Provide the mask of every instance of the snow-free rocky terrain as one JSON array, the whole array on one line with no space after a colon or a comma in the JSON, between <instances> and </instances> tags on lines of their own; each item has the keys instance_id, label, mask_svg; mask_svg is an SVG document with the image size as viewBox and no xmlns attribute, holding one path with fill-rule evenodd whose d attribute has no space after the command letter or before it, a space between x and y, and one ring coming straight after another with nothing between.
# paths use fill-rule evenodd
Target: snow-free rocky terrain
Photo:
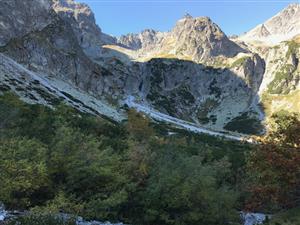
<instances>
[{"instance_id":1,"label":"snow-free rocky terrain","mask_svg":"<svg viewBox=\"0 0 300 225\"><path fill-rule=\"evenodd\" d=\"M257 213L247 213L241 212L241 217L244 222L244 225L252 225L261 224L266 219L266 215L265 214ZM26 212L14 211L6 211L4 205L0 203L0 223L11 218L17 217L21 215L26 214ZM125 225L122 223L109 223L111 222L87 221L85 220L81 217L77 217L76 221L76 225ZM71 216L73 217L72 215L64 214L60 214L56 216L67 219Z\"/></svg>"},{"instance_id":2,"label":"snow-free rocky terrain","mask_svg":"<svg viewBox=\"0 0 300 225\"><path fill-rule=\"evenodd\" d=\"M239 39L248 42L261 42L267 45L275 45L280 43L280 42L289 40L300 34L299 33L300 29L300 3L293 3L295 4L290 4L287 8L265 22L259 25L253 29L240 36Z\"/></svg>"},{"instance_id":3,"label":"snow-free rocky terrain","mask_svg":"<svg viewBox=\"0 0 300 225\"><path fill-rule=\"evenodd\" d=\"M24 101L54 106L58 101L62 101L82 111L106 116L116 121L126 120L126 112L122 110L124 105L136 108L157 119L188 129L192 126L194 131L218 135L227 135L229 139L233 135L224 133L231 131L252 134L259 134L265 132L264 122L272 112L282 109L293 111L299 111L300 86L299 81L300 68L299 64L300 28L299 4L292 4L262 25L237 38L231 39L208 17L194 17L187 15L178 21L170 32L160 32L148 29L138 34L130 34L117 38L107 35L96 25L93 13L87 5L70 0L22 0L0 1L0 91L11 90L18 94ZM241 134L233 137L241 140Z\"/></svg>"}]
</instances>

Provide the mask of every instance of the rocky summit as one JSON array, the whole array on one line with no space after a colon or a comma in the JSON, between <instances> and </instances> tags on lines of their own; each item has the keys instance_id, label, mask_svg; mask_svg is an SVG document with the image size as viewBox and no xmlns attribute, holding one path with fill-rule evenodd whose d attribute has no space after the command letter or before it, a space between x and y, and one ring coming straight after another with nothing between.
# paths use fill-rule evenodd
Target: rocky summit
<instances>
[{"instance_id":1,"label":"rocky summit","mask_svg":"<svg viewBox=\"0 0 300 225\"><path fill-rule=\"evenodd\" d=\"M85 4L81 4L76 2L72 0L53 0L53 4L52 6L56 13L65 21L70 24L77 39L79 44L82 48L86 55L94 59L96 59L101 56L102 45L107 44L111 44L116 42L116 39L102 32L100 28L96 25L94 15L90 8Z\"/></svg>"},{"instance_id":2,"label":"rocky summit","mask_svg":"<svg viewBox=\"0 0 300 225\"><path fill-rule=\"evenodd\" d=\"M36 102L52 106L55 101L61 100L80 110L99 115L105 115L119 122L127 117L122 109L129 98L134 99L135 105L146 107L148 113L154 112L190 123L196 126L223 132L233 132L259 134L265 131L263 122L268 118L270 111L275 112L280 101L280 107L299 111L299 54L300 15L299 4L292 4L268 21L239 37L228 38L221 28L208 17L194 17L187 15L178 21L170 32L163 32L147 29L138 34L129 34L116 38L106 34L96 25L94 15L88 5L69 0L31 0L25 1L12 0L0 2L0 90L12 90L28 102L32 103Z\"/></svg>"},{"instance_id":3,"label":"rocky summit","mask_svg":"<svg viewBox=\"0 0 300 225\"><path fill-rule=\"evenodd\" d=\"M238 45L230 40L228 38L220 28L208 17L201 17L193 18L192 16L188 15L179 20L170 32L159 32L152 30L146 30L139 34L130 34L120 37L117 44L133 50L137 51L138 53L136 58L142 58L143 56L152 57L157 57L174 56L189 59L195 62L207 62L212 60L216 57L233 57L242 52L246 53L248 51L242 48Z\"/></svg>"},{"instance_id":4,"label":"rocky summit","mask_svg":"<svg viewBox=\"0 0 300 225\"><path fill-rule=\"evenodd\" d=\"M300 28L300 3L291 4L286 8L273 17L241 36L240 39L245 41L252 42L262 42L265 44L272 45L280 43L280 42L289 40L299 34Z\"/></svg>"},{"instance_id":5,"label":"rocky summit","mask_svg":"<svg viewBox=\"0 0 300 225\"><path fill-rule=\"evenodd\" d=\"M210 225L250 225L261 224L276 225L280 224L299 225L300 221L300 62L300 28L299 4L292 4L267 21L242 35L227 36L217 24L206 15L186 15L177 21L169 31L159 31L147 28L136 34L131 33L116 37L107 34L96 23L94 14L88 5L75 0L0 0L0 225ZM111 11L125 7L116 2ZM125 12L140 15L142 11ZM221 9L212 7L213 12ZM143 4L141 10L148 10ZM124 22L114 18L116 23ZM170 12L162 11L164 16Z\"/></svg>"}]
</instances>

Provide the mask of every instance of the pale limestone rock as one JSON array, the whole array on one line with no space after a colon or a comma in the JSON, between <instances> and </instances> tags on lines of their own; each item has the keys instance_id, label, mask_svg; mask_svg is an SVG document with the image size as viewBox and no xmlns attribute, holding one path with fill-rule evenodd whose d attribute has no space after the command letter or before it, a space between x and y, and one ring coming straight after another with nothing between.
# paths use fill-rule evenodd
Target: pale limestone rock
<instances>
[{"instance_id":1,"label":"pale limestone rock","mask_svg":"<svg viewBox=\"0 0 300 225\"><path fill-rule=\"evenodd\" d=\"M259 25L245 34L240 36L239 39L246 42L255 42L259 41L269 45L274 45L287 40L291 39L300 33L300 3L293 3L273 17L268 20L264 23Z\"/></svg>"},{"instance_id":2,"label":"pale limestone rock","mask_svg":"<svg viewBox=\"0 0 300 225\"><path fill-rule=\"evenodd\" d=\"M24 1L1 1L0 14L0 46L4 46L10 39L20 37L26 34L35 30L41 30L51 22L51 16L49 12L51 5L50 0L43 0L39 1L33 0L28 0Z\"/></svg>"},{"instance_id":3,"label":"pale limestone rock","mask_svg":"<svg viewBox=\"0 0 300 225\"><path fill-rule=\"evenodd\" d=\"M149 58L162 57L170 57L174 56L176 57L190 59L197 62L207 62L212 60L216 57L233 57L242 52L247 52L247 51L228 39L221 29L207 17L202 17L194 18L190 15L184 17L178 21L173 29L169 32L157 32L153 30L146 30L139 34L130 34L125 36L121 36L118 41L119 45L136 51L136 54L132 54L131 56L138 59L144 57Z\"/></svg>"},{"instance_id":4,"label":"pale limestone rock","mask_svg":"<svg viewBox=\"0 0 300 225\"><path fill-rule=\"evenodd\" d=\"M78 3L73 0L53 0L53 8L64 21L68 22L71 26L75 34L80 45L85 53L91 58L96 60L102 56L103 52L102 45L109 44L113 44L117 41L115 38L103 33L100 28L96 25L94 15L88 5L82 3Z\"/></svg>"}]
</instances>

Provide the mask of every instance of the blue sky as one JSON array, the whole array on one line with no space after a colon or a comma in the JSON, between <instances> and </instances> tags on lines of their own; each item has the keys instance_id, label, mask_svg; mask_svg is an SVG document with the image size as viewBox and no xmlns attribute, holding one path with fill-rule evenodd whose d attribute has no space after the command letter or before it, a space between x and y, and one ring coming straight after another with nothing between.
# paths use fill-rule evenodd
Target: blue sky
<instances>
[{"instance_id":1,"label":"blue sky","mask_svg":"<svg viewBox=\"0 0 300 225\"><path fill-rule=\"evenodd\" d=\"M214 22L218 24L225 33L229 35L242 33L252 28L258 24L263 22L280 11L290 3L300 2L296 0L291 1L287 0L78 0L76 1L87 3L92 9L95 14L97 23L104 32L116 36L129 33L137 33L147 28L150 28L161 31L168 31L175 25L176 21L182 17L187 12L195 17L200 16L209 16Z\"/></svg>"}]
</instances>

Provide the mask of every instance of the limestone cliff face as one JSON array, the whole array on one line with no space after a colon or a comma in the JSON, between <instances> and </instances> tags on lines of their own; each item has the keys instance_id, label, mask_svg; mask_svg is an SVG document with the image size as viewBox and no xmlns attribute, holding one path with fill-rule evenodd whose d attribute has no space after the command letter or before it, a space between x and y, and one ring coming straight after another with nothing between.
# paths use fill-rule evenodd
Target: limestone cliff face
<instances>
[{"instance_id":1,"label":"limestone cliff face","mask_svg":"<svg viewBox=\"0 0 300 225\"><path fill-rule=\"evenodd\" d=\"M247 52L247 51L228 39L221 29L207 17L202 17L194 18L190 16L186 16L178 21L173 29L169 32L158 32L151 30L146 30L139 34L131 34L121 37L118 41L118 45L135 50L136 54L131 55L136 58L147 57L147 58L164 57L170 57L170 56L193 60L193 61L203 63L214 60L217 57L233 57L242 52Z\"/></svg>"},{"instance_id":2,"label":"limestone cliff face","mask_svg":"<svg viewBox=\"0 0 300 225\"><path fill-rule=\"evenodd\" d=\"M258 110L256 106L257 92L262 81L265 67L264 61L256 54L251 53L229 40L216 24L207 18L198 18L186 17L178 22L173 30L167 34L148 30L137 36L120 38L118 45L115 39L102 33L101 29L97 27L92 13L86 5L76 3L71 0L54 0L51 8L49 2L37 0L29 0L33 11L24 12L27 6L21 7L15 7L21 1L11 0L9 4L10 13L14 15L14 19L8 19L1 28L1 43L0 52L22 65L39 76L48 79L55 78L82 91L87 94L108 102L116 107L122 106L123 100L132 95L142 104L155 108L161 112L205 126L220 130L234 119L242 115L253 116L257 119ZM20 21L27 24L22 28L5 33L5 29L19 25ZM144 57L147 51L148 60L133 60L130 51L135 52L135 57ZM212 67L207 63L220 60L219 65ZM0 9L8 7L6 3L0 1ZM108 50L105 45L116 46ZM40 15L39 20L34 19L35 15ZM128 52L118 51L123 47ZM5 73L0 67L0 75ZM176 59L171 59L168 55L172 55ZM235 130L231 123L230 129ZM8 12L3 10L4 16Z\"/></svg>"},{"instance_id":3,"label":"limestone cliff face","mask_svg":"<svg viewBox=\"0 0 300 225\"><path fill-rule=\"evenodd\" d=\"M171 32L170 36L175 42L173 51L177 54L182 54L190 56L193 60L198 61L204 61L210 58L217 57L217 56L232 57L236 55L241 52L246 52L233 42L229 40L220 28L207 17L200 17L196 18L190 17L185 17L177 22L175 27Z\"/></svg>"},{"instance_id":4,"label":"limestone cliff face","mask_svg":"<svg viewBox=\"0 0 300 225\"><path fill-rule=\"evenodd\" d=\"M232 39L245 48L257 53L265 61L266 69L264 73L262 82L260 86L258 94L262 105L263 105L267 121L272 114L282 110L296 112L300 112L300 68L299 64L300 56L300 3L295 3L289 5L280 12L268 20L243 35Z\"/></svg>"},{"instance_id":5,"label":"limestone cliff face","mask_svg":"<svg viewBox=\"0 0 300 225\"><path fill-rule=\"evenodd\" d=\"M125 47L133 50L137 50L142 49L143 51L152 50L151 48L154 48L159 45L167 33L159 32L156 31L151 29L147 29L138 34L129 34L121 36L118 40L118 44Z\"/></svg>"},{"instance_id":6,"label":"limestone cliff face","mask_svg":"<svg viewBox=\"0 0 300 225\"><path fill-rule=\"evenodd\" d=\"M102 45L107 44L112 44L116 43L116 38L115 38L103 33L100 28L96 25L94 15L90 8L85 4L76 2L72 0L53 0L53 4L52 6L56 13L66 22L70 24L74 33L77 38L79 44L87 55L93 59L97 60L102 56L103 52Z\"/></svg>"},{"instance_id":7,"label":"limestone cliff face","mask_svg":"<svg viewBox=\"0 0 300 225\"><path fill-rule=\"evenodd\" d=\"M266 71L264 75L264 78L259 91L263 105L265 106L265 110L268 117L273 113L283 110L294 112L300 112L300 67L299 63L300 57L300 42L298 37L294 39L286 42L279 43L281 44L275 46L268 49L263 56L266 62Z\"/></svg>"},{"instance_id":8,"label":"limestone cliff face","mask_svg":"<svg viewBox=\"0 0 300 225\"><path fill-rule=\"evenodd\" d=\"M51 15L49 12L51 5L50 0L42 0L38 1L34 0L29 0L27 1L1 1L0 14L0 46L4 46L11 38L21 37L26 34L32 31L37 30L41 30L51 22Z\"/></svg>"},{"instance_id":9,"label":"limestone cliff face","mask_svg":"<svg viewBox=\"0 0 300 225\"><path fill-rule=\"evenodd\" d=\"M282 43L274 47L270 48L265 57L267 65L265 76L259 92L267 92L271 94L287 94L300 88L299 84L300 74L300 68L299 64L300 54L300 44L296 40L292 40L287 42Z\"/></svg>"},{"instance_id":10,"label":"limestone cliff face","mask_svg":"<svg viewBox=\"0 0 300 225\"><path fill-rule=\"evenodd\" d=\"M273 17L243 35L239 39L248 42L253 42L258 41L268 45L275 45L283 41L291 39L300 33L300 3L291 4L286 8Z\"/></svg>"},{"instance_id":11,"label":"limestone cliff face","mask_svg":"<svg viewBox=\"0 0 300 225\"><path fill-rule=\"evenodd\" d=\"M93 58L87 56L83 50L87 50L81 46L78 41L78 37L70 23L57 14L49 7L47 11L42 8L36 8L36 13L41 15L40 21L48 21L40 26L36 30L36 21L27 21L27 34L19 34L12 38L7 38L7 43L0 48L0 51L20 63L26 66L30 70L58 78L70 83L87 92L91 92L94 96L103 97L111 94L109 87L114 85L113 79L119 79L114 77L112 72L93 62ZM22 15L23 7L13 7L12 15ZM38 0L32 0L32 5L37 5L41 2ZM13 23L19 18L17 17L9 22ZM16 2L21 2L16 0L9 3ZM2 4L7 4L2 2L0 4L2 9Z\"/></svg>"},{"instance_id":12,"label":"limestone cliff face","mask_svg":"<svg viewBox=\"0 0 300 225\"><path fill-rule=\"evenodd\" d=\"M264 62L256 55L248 59L238 66L233 68L218 68L208 67L202 64L197 64L192 62L175 59L152 59L144 65L144 79L140 84L140 98L149 103L157 109L167 114L213 128L220 129L226 124L243 113L256 109L252 108L252 104L257 95L256 94L261 82L264 70Z\"/></svg>"}]
</instances>

